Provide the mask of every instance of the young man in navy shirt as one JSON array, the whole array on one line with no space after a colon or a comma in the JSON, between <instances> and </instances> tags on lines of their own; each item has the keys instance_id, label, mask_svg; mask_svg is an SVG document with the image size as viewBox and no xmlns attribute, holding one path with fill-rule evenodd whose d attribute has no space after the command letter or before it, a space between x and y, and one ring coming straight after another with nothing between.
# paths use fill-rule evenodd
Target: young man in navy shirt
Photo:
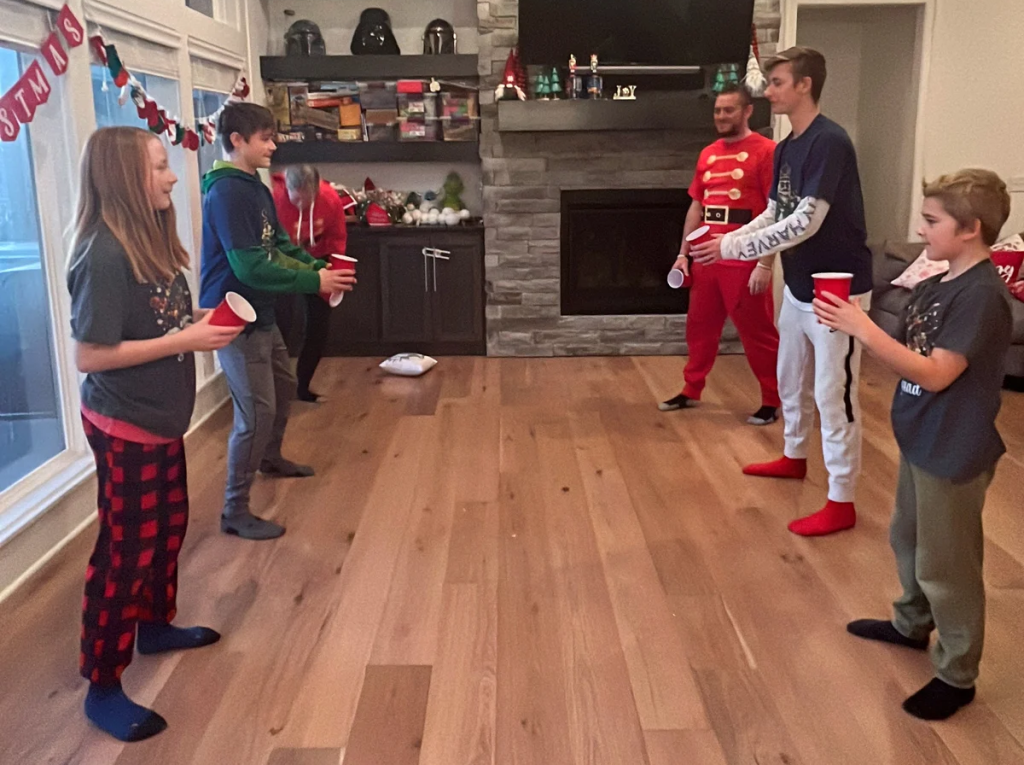
<instances>
[{"instance_id":1,"label":"young man in navy shirt","mask_svg":"<svg viewBox=\"0 0 1024 765\"><path fill-rule=\"evenodd\" d=\"M863 200L854 146L843 128L822 115L818 104L826 76L825 58L817 50L794 46L766 62L769 83L766 94L774 113L788 115L794 131L778 145L774 157L774 180L767 211L743 227L691 250L697 263L710 264L725 259L753 260L781 252L785 286L779 322L778 382L785 423L785 447L782 459L744 467L744 474L768 477L804 479L815 404L820 414L824 460L830 478L827 502L821 510L789 524L790 531L803 536L820 536L855 526L854 492L861 459L861 433L858 388L861 344L846 333L829 331L813 313L814 288L812 274L822 272L852 273L851 296L859 296L866 309L872 285L870 252L867 247Z\"/></svg>"}]
</instances>

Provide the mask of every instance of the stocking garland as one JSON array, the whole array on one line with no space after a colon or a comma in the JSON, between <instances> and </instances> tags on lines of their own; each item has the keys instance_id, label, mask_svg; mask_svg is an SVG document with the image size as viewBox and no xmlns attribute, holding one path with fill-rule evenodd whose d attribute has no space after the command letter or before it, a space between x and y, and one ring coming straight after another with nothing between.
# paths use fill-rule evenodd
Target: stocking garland
<instances>
[{"instance_id":1,"label":"stocking garland","mask_svg":"<svg viewBox=\"0 0 1024 765\"><path fill-rule=\"evenodd\" d=\"M216 139L216 123L223 106L214 114L196 121L196 129L185 127L149 96L121 59L115 45L107 44L99 32L89 36L68 5L64 5L56 17L56 31L50 33L40 45L40 50L54 77L63 75L68 67L67 49L78 47L87 41L95 60L104 66L116 85L121 91L117 100L123 108L131 98L140 119L144 121L151 132L157 135L166 134L171 143L195 151L201 146L199 131L205 143L212 144ZM41 64L36 60L8 91L0 95L0 141L14 141L19 137L21 125L32 122L38 107L48 103L51 87ZM226 103L243 100L250 94L250 87L245 77L239 77ZM102 90L107 91L106 79Z\"/></svg>"}]
</instances>

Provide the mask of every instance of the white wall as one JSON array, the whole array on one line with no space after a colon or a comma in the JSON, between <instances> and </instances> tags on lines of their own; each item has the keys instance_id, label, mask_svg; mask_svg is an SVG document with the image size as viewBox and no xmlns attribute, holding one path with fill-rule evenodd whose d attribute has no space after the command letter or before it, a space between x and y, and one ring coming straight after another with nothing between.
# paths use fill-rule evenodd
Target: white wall
<instances>
[{"instance_id":1,"label":"white wall","mask_svg":"<svg viewBox=\"0 0 1024 765\"><path fill-rule=\"evenodd\" d=\"M827 80L821 102L822 111L845 128L856 145L858 131L862 81L862 71L865 25L862 12L851 13L832 9L801 9L799 16L798 44L815 48L826 54L828 69Z\"/></svg>"},{"instance_id":2,"label":"white wall","mask_svg":"<svg viewBox=\"0 0 1024 765\"><path fill-rule=\"evenodd\" d=\"M862 44L863 53L857 147L862 160L861 170L863 183L873 193L865 196L865 209L868 228L874 240L905 237L913 202L904 189L916 187L913 173L914 141L917 114L915 100L920 80L915 50L919 21L923 20L922 9L911 7L892 7L883 9L859 9L866 16Z\"/></svg>"},{"instance_id":3,"label":"white wall","mask_svg":"<svg viewBox=\"0 0 1024 765\"><path fill-rule=\"evenodd\" d=\"M919 79L915 66L920 8L913 6L883 7L802 7L798 14L797 43L821 50L828 60L828 75L821 103L823 112L841 124L848 132L856 148L864 195L869 240L905 237L911 206L909 190L913 185L913 152L916 117L916 96Z\"/></svg>"},{"instance_id":4,"label":"white wall","mask_svg":"<svg viewBox=\"0 0 1024 765\"><path fill-rule=\"evenodd\" d=\"M911 179L902 193L912 201L905 231L911 235L918 225L920 180L967 166L987 167L1009 181L1015 179L1011 217L1004 234L1024 229L1024 91L1024 6L1020 0L893 0L888 4L921 6L924 10L922 36L924 56L921 108L915 121L916 141ZM869 13L880 5L879 0L781 0L782 19L780 49L794 44L799 37L797 26L798 9L816 6L868 6Z\"/></svg>"},{"instance_id":5,"label":"white wall","mask_svg":"<svg viewBox=\"0 0 1024 765\"><path fill-rule=\"evenodd\" d=\"M928 178L965 166L979 166L994 170L1007 180L1024 177L1024 4L1019 0L936 0L931 62L926 81L926 94L923 175ZM1013 194L1011 218L1003 233L1024 231L1024 187Z\"/></svg>"},{"instance_id":6,"label":"white wall","mask_svg":"<svg viewBox=\"0 0 1024 765\"><path fill-rule=\"evenodd\" d=\"M349 55L352 37L362 11L369 7L383 8L389 15L395 36L402 54L421 54L423 49L422 35L428 23L439 17L452 24L458 37L458 53L477 53L477 0L381 0L375 3L364 0L269 0L270 26L270 53L280 55L284 54L284 33L295 20L307 19L318 24L325 40L326 50L329 55ZM284 14L284 10L294 10L296 15L289 17Z\"/></svg>"}]
</instances>

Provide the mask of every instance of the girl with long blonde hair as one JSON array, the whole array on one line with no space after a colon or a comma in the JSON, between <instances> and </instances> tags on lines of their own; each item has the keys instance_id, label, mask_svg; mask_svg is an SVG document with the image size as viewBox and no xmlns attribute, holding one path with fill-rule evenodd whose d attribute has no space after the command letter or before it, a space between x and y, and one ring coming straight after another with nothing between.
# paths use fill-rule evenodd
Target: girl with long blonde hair
<instances>
[{"instance_id":1,"label":"girl with long blonde hair","mask_svg":"<svg viewBox=\"0 0 1024 765\"><path fill-rule=\"evenodd\" d=\"M80 190L67 278L72 302L71 325L78 369L86 375L81 389L83 426L97 463L99 535L86 572L80 668L91 684L85 701L85 714L95 725L121 741L139 741L163 731L167 722L158 714L129 700L121 686L121 675L132 660L134 647L144 654L198 647L216 642L220 634L206 627L180 628L171 624L176 612L177 561L188 520L187 478L183 438L191 419L195 396L194 352L221 349L237 336L241 329L211 325L209 312L193 312L191 294L183 273L190 261L178 238L171 192L176 181L161 140L139 128L114 127L97 130L88 140L81 163Z\"/></svg>"}]
</instances>

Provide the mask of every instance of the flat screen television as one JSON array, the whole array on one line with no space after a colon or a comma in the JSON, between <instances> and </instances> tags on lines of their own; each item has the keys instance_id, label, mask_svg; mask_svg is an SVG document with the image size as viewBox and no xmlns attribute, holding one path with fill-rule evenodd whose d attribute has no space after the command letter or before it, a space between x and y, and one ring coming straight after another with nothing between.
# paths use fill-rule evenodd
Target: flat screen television
<instances>
[{"instance_id":1,"label":"flat screen television","mask_svg":"<svg viewBox=\"0 0 1024 765\"><path fill-rule=\"evenodd\" d=\"M524 64L565 66L571 53L576 56L579 66L588 68L591 53L597 53L601 64L617 65L688 66L746 62L750 43L754 0L519 0L519 37L520 57Z\"/></svg>"}]
</instances>

